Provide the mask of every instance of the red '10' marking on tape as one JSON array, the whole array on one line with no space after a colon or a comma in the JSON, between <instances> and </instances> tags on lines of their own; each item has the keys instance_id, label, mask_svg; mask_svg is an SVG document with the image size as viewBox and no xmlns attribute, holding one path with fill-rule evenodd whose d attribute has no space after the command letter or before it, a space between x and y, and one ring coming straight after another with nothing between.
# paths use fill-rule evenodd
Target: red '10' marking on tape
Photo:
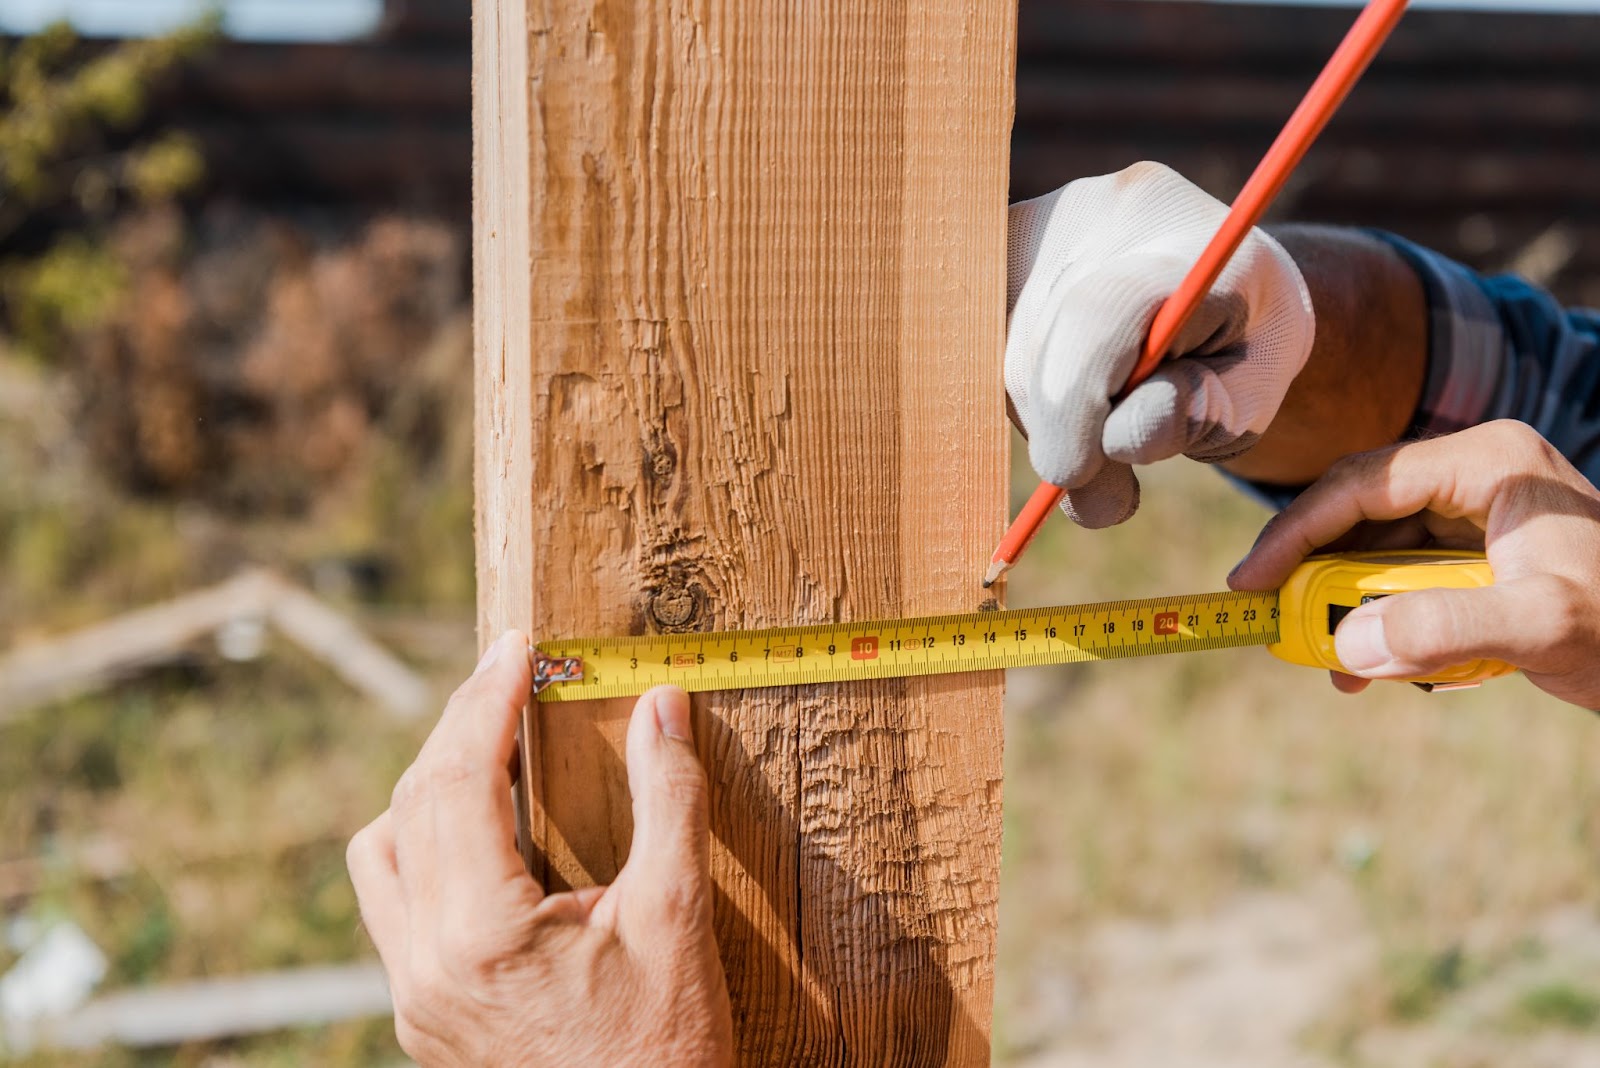
<instances>
[{"instance_id":1,"label":"red '10' marking on tape","mask_svg":"<svg viewBox=\"0 0 1600 1068\"><path fill-rule=\"evenodd\" d=\"M879 639L875 636L853 638L851 644L851 654L852 660L859 661L877 659L879 651Z\"/></svg>"},{"instance_id":2,"label":"red '10' marking on tape","mask_svg":"<svg viewBox=\"0 0 1600 1068\"><path fill-rule=\"evenodd\" d=\"M1158 635L1175 635L1179 633L1179 612L1158 613L1154 619L1154 632Z\"/></svg>"}]
</instances>

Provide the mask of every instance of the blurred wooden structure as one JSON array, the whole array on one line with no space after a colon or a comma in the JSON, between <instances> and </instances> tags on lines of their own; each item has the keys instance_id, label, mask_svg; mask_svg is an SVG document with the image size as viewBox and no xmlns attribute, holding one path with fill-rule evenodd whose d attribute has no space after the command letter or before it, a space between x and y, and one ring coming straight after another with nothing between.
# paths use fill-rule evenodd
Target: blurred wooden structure
<instances>
[{"instance_id":1,"label":"blurred wooden structure","mask_svg":"<svg viewBox=\"0 0 1600 1068\"><path fill-rule=\"evenodd\" d=\"M1600 22L1600 16L1412 10L1314 149L1273 213L1275 217L1389 228L1487 269L1504 269L1543 236L1545 254L1537 272L1569 299L1600 303ZM1354 17L1354 9L1195 3L1182 0L1023 0L1012 194L1019 199L1047 191L1073 175L1107 172L1143 156L1169 163L1226 200L1236 191Z\"/></svg>"},{"instance_id":2,"label":"blurred wooden structure","mask_svg":"<svg viewBox=\"0 0 1600 1068\"><path fill-rule=\"evenodd\" d=\"M432 706L433 693L424 679L367 635L356 622L304 590L266 569L248 568L224 583L101 622L52 640L28 643L0 652L0 723L37 707L94 692L151 667L180 659L189 648L233 625L274 628L398 719L413 719Z\"/></svg>"},{"instance_id":3,"label":"blurred wooden structure","mask_svg":"<svg viewBox=\"0 0 1600 1068\"><path fill-rule=\"evenodd\" d=\"M471 185L471 6L469 0L388 0L388 13L373 40L331 44L225 43L202 65L180 77L164 96L158 121L193 132L205 148L214 190L260 202L326 203L421 209L467 219Z\"/></svg>"},{"instance_id":4,"label":"blurred wooden structure","mask_svg":"<svg viewBox=\"0 0 1600 1068\"><path fill-rule=\"evenodd\" d=\"M17 1055L42 1050L89 1050L104 1046L145 1049L224 1040L288 1029L318 1027L350 1020L390 1016L394 1012L386 974L378 962L343 965L315 965L279 971L125 989L97 997L63 1016L11 1023L9 1038Z\"/></svg>"},{"instance_id":5,"label":"blurred wooden structure","mask_svg":"<svg viewBox=\"0 0 1600 1068\"><path fill-rule=\"evenodd\" d=\"M1387 227L1485 268L1506 268L1534 243L1534 265L1565 299L1600 303L1600 42L1600 15L1413 11L1305 165L1277 216ZM1114 170L1143 157L1168 161L1225 199L1235 191L1353 17L1353 9L1199 3L1192 0L1021 0L1013 197L1031 196L1076 176ZM231 46L176 88L165 113L203 137L220 188L248 197L422 208L465 216L469 195L470 26L467 0L393 0L391 16L375 41L335 46Z\"/></svg>"}]
</instances>

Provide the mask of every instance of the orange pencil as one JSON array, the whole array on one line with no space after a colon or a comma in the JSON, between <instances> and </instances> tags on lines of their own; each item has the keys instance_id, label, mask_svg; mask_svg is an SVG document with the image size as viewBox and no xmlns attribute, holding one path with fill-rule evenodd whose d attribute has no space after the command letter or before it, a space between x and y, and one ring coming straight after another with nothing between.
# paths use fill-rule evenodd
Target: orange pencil
<instances>
[{"instance_id":1,"label":"orange pencil","mask_svg":"<svg viewBox=\"0 0 1600 1068\"><path fill-rule=\"evenodd\" d=\"M1172 344L1251 229L1256 226L1293 171L1364 72L1402 16L1408 0L1371 0L1237 197L1223 223L1179 287L1158 309L1139 360L1120 396L1125 396L1157 369ZM1015 564L1066 492L1062 488L1042 482L1001 540L982 584L987 588Z\"/></svg>"}]
</instances>

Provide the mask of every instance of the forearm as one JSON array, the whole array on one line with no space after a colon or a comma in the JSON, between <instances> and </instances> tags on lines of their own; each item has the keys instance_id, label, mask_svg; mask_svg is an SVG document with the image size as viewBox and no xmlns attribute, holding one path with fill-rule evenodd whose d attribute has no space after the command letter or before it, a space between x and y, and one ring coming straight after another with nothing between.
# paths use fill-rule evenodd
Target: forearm
<instances>
[{"instance_id":1,"label":"forearm","mask_svg":"<svg viewBox=\"0 0 1600 1068\"><path fill-rule=\"evenodd\" d=\"M1427 370L1428 314L1422 284L1410 266L1389 245L1358 231L1328 227L1292 226L1272 229L1273 235L1296 261L1311 293L1317 321L1315 344L1305 367L1295 379L1269 429L1251 450L1224 465L1235 475L1258 482L1295 486L1315 481L1337 458L1398 442L1409 426L1419 402Z\"/></svg>"}]
</instances>

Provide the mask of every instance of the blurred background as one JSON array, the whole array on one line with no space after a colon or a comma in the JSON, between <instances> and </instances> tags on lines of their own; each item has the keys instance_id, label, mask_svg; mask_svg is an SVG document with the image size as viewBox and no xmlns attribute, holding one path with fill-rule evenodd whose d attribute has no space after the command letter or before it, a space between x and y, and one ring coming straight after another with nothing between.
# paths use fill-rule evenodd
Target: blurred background
<instances>
[{"instance_id":1,"label":"blurred background","mask_svg":"<svg viewBox=\"0 0 1600 1068\"><path fill-rule=\"evenodd\" d=\"M465 0L234 0L211 10L184 0L0 0L0 657L65 637L52 656L10 659L12 687L0 701L0 1050L29 1065L401 1064L342 862L345 840L379 810L474 651L471 511L469 6ZM1063 1066L1600 1065L1600 724L1512 679L1476 693L1430 697L1400 686L1342 699L1319 677L1250 651L1014 674L1008 699L1007 807L996 1050L1000 1065ZM1413 12L1280 201L1278 217L1387 227L1489 270L1519 270L1573 303L1600 303L1600 3L1460 4ZM1203 3L1198 0L1022 0L1013 193L1019 199L1145 158L1163 160L1229 200L1355 14L1351 7ZM1266 516L1204 469L1179 461L1151 472L1140 516L1111 534L1051 525L1010 586L1013 606L1217 588ZM92 1051L26 1053L31 1015L94 990L97 1009L74 1025ZM266 1021L236 1011L252 991L280 1008ZM1017 494L1033 484L1018 449Z\"/></svg>"}]
</instances>

